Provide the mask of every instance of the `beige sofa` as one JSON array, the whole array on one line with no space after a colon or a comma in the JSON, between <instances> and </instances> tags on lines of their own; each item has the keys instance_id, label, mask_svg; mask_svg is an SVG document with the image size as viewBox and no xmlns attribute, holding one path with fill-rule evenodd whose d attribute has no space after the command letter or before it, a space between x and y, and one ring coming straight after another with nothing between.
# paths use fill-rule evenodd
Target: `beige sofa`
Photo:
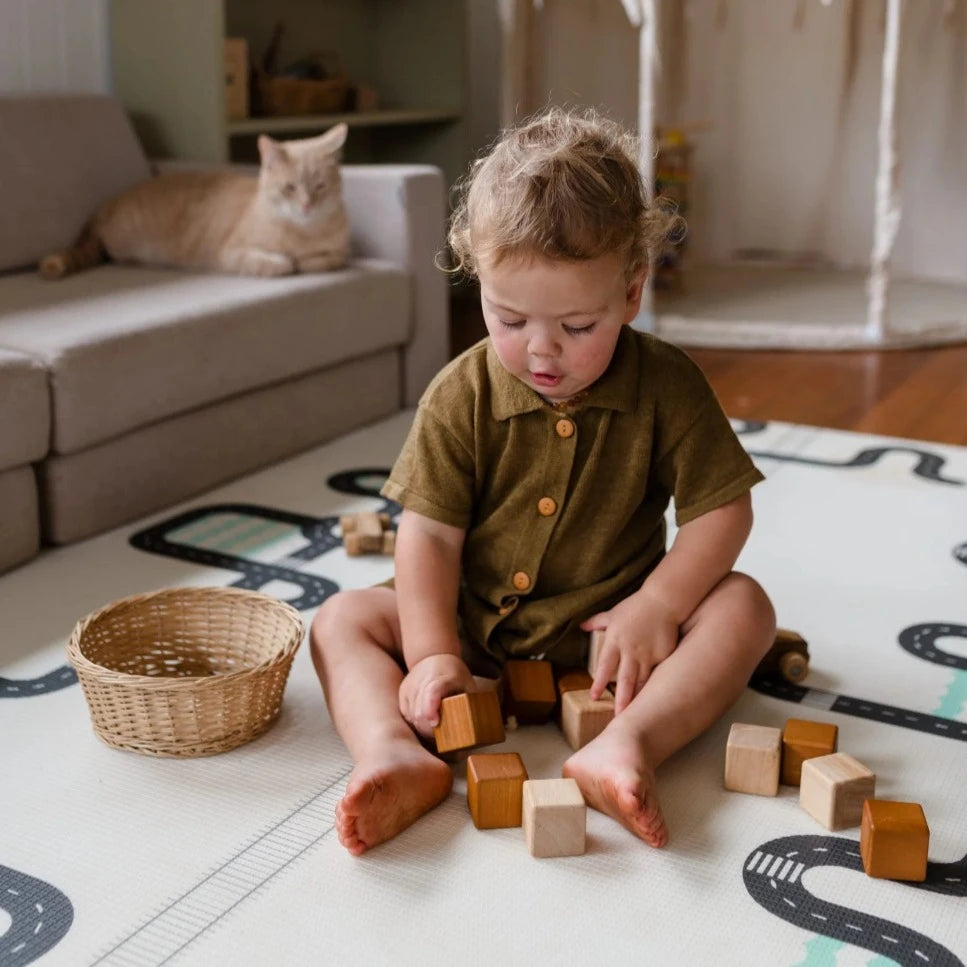
<instances>
[{"instance_id":1,"label":"beige sofa","mask_svg":"<svg viewBox=\"0 0 967 967\"><path fill-rule=\"evenodd\" d=\"M213 485L414 404L427 382L448 357L447 282L433 262L444 241L445 188L440 171L428 166L344 166L344 189L353 232L354 261L339 272L272 279L257 279L110 264L53 283L34 271L38 258L69 244L95 208L129 184L149 176L151 169L119 104L107 96L45 96L0 97L0 527L0 570L36 554L41 541L66 544L174 503Z\"/></svg>"}]
</instances>

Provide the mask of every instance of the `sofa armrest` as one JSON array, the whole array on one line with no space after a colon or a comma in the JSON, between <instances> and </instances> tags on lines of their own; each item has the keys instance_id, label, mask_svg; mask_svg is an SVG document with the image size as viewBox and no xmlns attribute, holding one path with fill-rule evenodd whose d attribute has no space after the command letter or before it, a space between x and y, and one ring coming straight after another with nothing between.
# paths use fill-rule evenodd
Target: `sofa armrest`
<instances>
[{"instance_id":1,"label":"sofa armrest","mask_svg":"<svg viewBox=\"0 0 967 967\"><path fill-rule=\"evenodd\" d=\"M342 167L344 196L351 228L354 254L388 260L400 265L412 278L413 307L410 339L404 351L402 381L404 406L414 406L432 377L443 367L449 356L449 304L446 274L436 266L436 256L443 251L446 222L446 190L442 172L436 167L425 165L381 165L346 165Z\"/></svg>"}]
</instances>

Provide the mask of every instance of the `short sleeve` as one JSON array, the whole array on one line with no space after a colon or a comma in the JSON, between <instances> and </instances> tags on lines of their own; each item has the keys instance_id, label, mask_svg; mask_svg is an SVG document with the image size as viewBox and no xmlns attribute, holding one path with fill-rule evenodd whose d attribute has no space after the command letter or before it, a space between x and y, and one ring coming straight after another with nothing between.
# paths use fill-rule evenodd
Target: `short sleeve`
<instances>
[{"instance_id":1,"label":"short sleeve","mask_svg":"<svg viewBox=\"0 0 967 967\"><path fill-rule=\"evenodd\" d=\"M676 524L682 525L739 497L764 478L740 442L707 381L702 377L692 381L692 418L664 453L659 455L656 471L658 479L675 501Z\"/></svg>"},{"instance_id":2,"label":"short sleeve","mask_svg":"<svg viewBox=\"0 0 967 967\"><path fill-rule=\"evenodd\" d=\"M453 427L447 425L422 403L417 411L414 422L388 479L381 490L383 495L398 502L405 508L445 524L466 529L472 518L475 472L472 443L461 439Z\"/></svg>"}]
</instances>

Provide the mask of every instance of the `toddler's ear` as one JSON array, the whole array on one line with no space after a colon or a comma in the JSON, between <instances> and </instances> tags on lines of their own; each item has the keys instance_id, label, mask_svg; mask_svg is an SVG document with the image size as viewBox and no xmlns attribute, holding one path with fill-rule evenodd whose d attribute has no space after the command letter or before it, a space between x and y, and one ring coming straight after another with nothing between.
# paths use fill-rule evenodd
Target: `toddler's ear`
<instances>
[{"instance_id":1,"label":"toddler's ear","mask_svg":"<svg viewBox=\"0 0 967 967\"><path fill-rule=\"evenodd\" d=\"M637 317L640 307L644 285L647 278L647 267L643 267L629 281L626 288L626 307L624 319L624 324L629 324Z\"/></svg>"}]
</instances>

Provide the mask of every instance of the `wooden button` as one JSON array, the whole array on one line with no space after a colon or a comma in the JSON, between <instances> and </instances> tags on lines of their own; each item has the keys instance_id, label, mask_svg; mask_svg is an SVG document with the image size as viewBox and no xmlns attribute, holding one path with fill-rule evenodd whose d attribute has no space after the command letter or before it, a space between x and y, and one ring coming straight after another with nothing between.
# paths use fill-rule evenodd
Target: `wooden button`
<instances>
[{"instance_id":1,"label":"wooden button","mask_svg":"<svg viewBox=\"0 0 967 967\"><path fill-rule=\"evenodd\" d=\"M558 435L563 438L568 438L574 435L575 429L574 423L571 420L563 418L558 420L555 428Z\"/></svg>"},{"instance_id":2,"label":"wooden button","mask_svg":"<svg viewBox=\"0 0 967 967\"><path fill-rule=\"evenodd\" d=\"M524 591L530 587L531 581L528 575L522 571L514 573L512 580L513 585L517 590Z\"/></svg>"},{"instance_id":3,"label":"wooden button","mask_svg":"<svg viewBox=\"0 0 967 967\"><path fill-rule=\"evenodd\" d=\"M551 516L557 511L557 505L553 498L544 496L538 501L537 505L539 513L543 516Z\"/></svg>"},{"instance_id":4,"label":"wooden button","mask_svg":"<svg viewBox=\"0 0 967 967\"><path fill-rule=\"evenodd\" d=\"M516 596L509 599L499 608L498 613L501 616L505 616L514 610L518 602Z\"/></svg>"}]
</instances>

